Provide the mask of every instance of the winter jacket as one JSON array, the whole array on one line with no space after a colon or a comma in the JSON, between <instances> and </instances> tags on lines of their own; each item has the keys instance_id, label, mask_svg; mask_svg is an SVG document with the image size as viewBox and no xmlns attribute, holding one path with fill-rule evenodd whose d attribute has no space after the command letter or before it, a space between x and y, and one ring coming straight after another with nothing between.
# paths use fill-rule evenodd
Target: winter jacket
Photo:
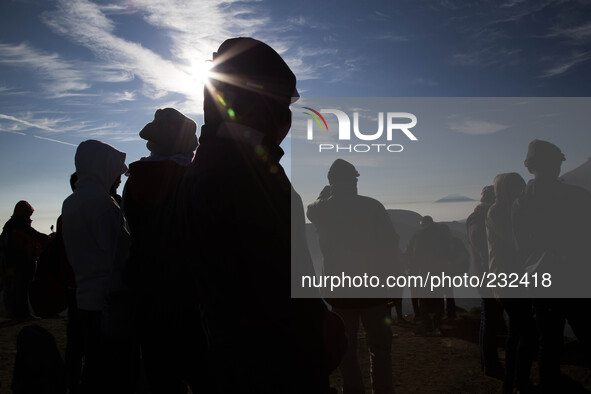
<instances>
[{"instance_id":1,"label":"winter jacket","mask_svg":"<svg viewBox=\"0 0 591 394\"><path fill-rule=\"evenodd\" d=\"M123 193L123 209L130 229L131 239L131 244L129 264L126 271L126 283L141 294L162 294L163 290L162 284L168 279L172 280L173 262L170 261L169 246L172 246L172 218L177 188L187 167L179 164L172 160L165 160L147 161L141 160L130 164L129 177Z\"/></svg>"},{"instance_id":2,"label":"winter jacket","mask_svg":"<svg viewBox=\"0 0 591 394\"><path fill-rule=\"evenodd\" d=\"M75 274L77 287L77 302L80 309L92 311L99 311L103 309L105 298L109 291L117 289L122 284L113 282L114 272L121 270L127 256L129 245L129 237L124 218L118 205L109 194L109 190L115 179L127 170L125 163L125 153L119 151L111 146L95 140L81 142L76 152L75 161L78 178L75 191L64 202L62 207L63 235L67 256Z\"/></svg>"},{"instance_id":3,"label":"winter jacket","mask_svg":"<svg viewBox=\"0 0 591 394\"><path fill-rule=\"evenodd\" d=\"M570 297L588 296L588 279L591 274L590 268L591 254L591 194L585 190L576 186L565 184L558 180L546 179L535 179L528 182L525 192L516 200L513 209L513 222L516 241L523 259L529 262L533 262L543 253L550 254L556 257L546 261L559 260L558 266L550 266L542 267L540 274L544 272L552 273L552 284L551 288L561 292L561 297L567 289Z\"/></svg>"},{"instance_id":4,"label":"winter jacket","mask_svg":"<svg viewBox=\"0 0 591 394\"><path fill-rule=\"evenodd\" d=\"M259 339L268 347L279 346L290 334L289 327L291 219L291 185L279 161L283 153L280 147L261 144L264 135L251 128L244 127L244 133L240 132L240 125L233 124L231 129L222 126L217 130L202 130L199 147L194 160L187 170L181 191L180 219L185 221L181 235L185 258L193 271L196 284L193 288L197 291L210 345L215 347L238 346L237 340L243 342L242 336L248 336L252 342L262 335L268 337ZM241 327L241 336L237 339L234 331L236 326Z\"/></svg>"},{"instance_id":5,"label":"winter jacket","mask_svg":"<svg viewBox=\"0 0 591 394\"><path fill-rule=\"evenodd\" d=\"M342 273L350 276L377 275L384 281L387 276L396 275L401 268L399 243L399 238L383 205L378 201L370 197L358 195L356 191L331 187L331 194L327 197L323 192L317 200L307 207L307 217L315 226L317 231L324 264L324 275L342 275ZM333 306L344 307L358 307L375 305L378 300L353 300L347 301L334 299L328 300ZM342 297L347 298L351 297L351 292L343 289ZM386 293L382 293L384 298L388 297ZM333 293L333 298L339 294Z\"/></svg>"}]
</instances>

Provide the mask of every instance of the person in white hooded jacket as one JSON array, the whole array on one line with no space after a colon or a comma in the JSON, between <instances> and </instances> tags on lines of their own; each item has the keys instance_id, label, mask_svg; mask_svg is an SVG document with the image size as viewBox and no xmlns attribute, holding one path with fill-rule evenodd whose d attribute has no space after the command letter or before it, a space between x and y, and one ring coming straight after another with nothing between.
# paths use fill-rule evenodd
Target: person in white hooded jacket
<instances>
[{"instance_id":1,"label":"person in white hooded jacket","mask_svg":"<svg viewBox=\"0 0 591 394\"><path fill-rule=\"evenodd\" d=\"M83 320L81 329L85 331L85 363L80 384L81 392L101 392L105 384L105 375L104 371L106 356L101 339L101 316L107 295L121 286L114 272L122 270L115 265L124 263L129 249L129 235L121 209L109 193L110 188L118 177L127 171L125 160L126 154L105 143L94 140L86 140L78 146L75 157L76 173L78 177L75 190L64 202L62 207L63 235L67 256L75 274L77 286L77 305Z\"/></svg>"}]
</instances>

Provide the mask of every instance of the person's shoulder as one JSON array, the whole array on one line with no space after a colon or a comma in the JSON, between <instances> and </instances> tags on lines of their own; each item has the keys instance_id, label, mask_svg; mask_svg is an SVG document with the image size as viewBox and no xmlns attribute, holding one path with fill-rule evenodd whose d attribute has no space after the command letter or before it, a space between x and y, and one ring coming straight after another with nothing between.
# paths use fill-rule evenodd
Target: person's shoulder
<instances>
[{"instance_id":1,"label":"person's shoulder","mask_svg":"<svg viewBox=\"0 0 591 394\"><path fill-rule=\"evenodd\" d=\"M486 222L488 223L497 219L502 210L501 206L499 204L495 203L490 206L486 215Z\"/></svg>"},{"instance_id":2,"label":"person's shoulder","mask_svg":"<svg viewBox=\"0 0 591 394\"><path fill-rule=\"evenodd\" d=\"M360 195L356 195L356 200L363 204L367 205L369 207L376 209L385 210L385 208L383 204L379 201L378 200L371 197Z\"/></svg>"}]
</instances>

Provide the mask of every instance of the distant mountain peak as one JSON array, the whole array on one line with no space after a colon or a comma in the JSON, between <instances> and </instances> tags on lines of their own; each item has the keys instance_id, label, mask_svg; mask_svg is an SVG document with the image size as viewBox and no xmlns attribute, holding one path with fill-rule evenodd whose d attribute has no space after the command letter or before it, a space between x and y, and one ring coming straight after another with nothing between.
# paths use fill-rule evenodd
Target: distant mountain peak
<instances>
[{"instance_id":1,"label":"distant mountain peak","mask_svg":"<svg viewBox=\"0 0 591 394\"><path fill-rule=\"evenodd\" d=\"M475 201L477 201L473 199L462 195L456 194L452 194L435 201L435 203L459 202Z\"/></svg>"},{"instance_id":2,"label":"distant mountain peak","mask_svg":"<svg viewBox=\"0 0 591 394\"><path fill-rule=\"evenodd\" d=\"M591 158L587 159L588 160L576 168L562 175L560 178L565 183L578 186L586 189L591 192Z\"/></svg>"}]
</instances>

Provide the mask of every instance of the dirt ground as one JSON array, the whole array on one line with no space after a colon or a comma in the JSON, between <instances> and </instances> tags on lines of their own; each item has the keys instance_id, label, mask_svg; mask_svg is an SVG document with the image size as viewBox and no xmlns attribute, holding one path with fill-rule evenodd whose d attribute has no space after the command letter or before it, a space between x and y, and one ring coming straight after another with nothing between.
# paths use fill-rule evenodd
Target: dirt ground
<instances>
[{"instance_id":1,"label":"dirt ground","mask_svg":"<svg viewBox=\"0 0 591 394\"><path fill-rule=\"evenodd\" d=\"M392 359L395 388L398 393L501 393L501 381L483 375L480 370L478 343L478 326L479 322L477 310L472 313L464 313L455 321L445 323L442 337L424 337L414 333L418 326L411 323L393 324L392 328L393 334ZM63 354L66 343L66 317L52 318L21 323L16 323L5 320L0 322L0 393L10 393L10 385L16 349L16 337L21 328L29 324L38 324L45 328L55 336L58 347ZM584 356L578 342L572 341L566 344L562 370L573 379L583 384L587 389L591 389L591 374L588 363L582 361ZM366 387L369 394L369 355L364 341L365 335L361 329L358 350ZM342 387L342 380L339 372L335 371L331 377L331 384L340 391ZM537 365L533 365L532 380L537 381ZM503 362L504 353L501 348L501 358Z\"/></svg>"}]
</instances>

